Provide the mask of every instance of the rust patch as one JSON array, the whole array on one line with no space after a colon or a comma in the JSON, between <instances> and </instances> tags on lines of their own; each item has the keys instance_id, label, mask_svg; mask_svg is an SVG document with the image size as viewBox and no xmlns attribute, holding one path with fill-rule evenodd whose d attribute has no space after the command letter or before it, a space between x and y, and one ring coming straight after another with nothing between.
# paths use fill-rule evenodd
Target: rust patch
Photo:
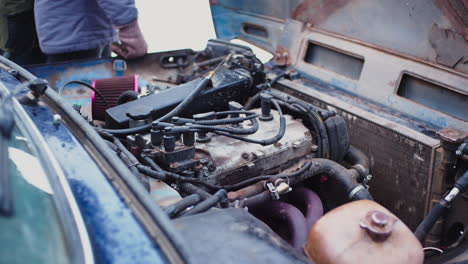
<instances>
[{"instance_id":1,"label":"rust patch","mask_svg":"<svg viewBox=\"0 0 468 264\"><path fill-rule=\"evenodd\" d=\"M287 48L283 46L278 46L275 52L274 57L274 63L279 66L286 66L291 64L291 61L290 54Z\"/></svg>"},{"instance_id":2,"label":"rust patch","mask_svg":"<svg viewBox=\"0 0 468 264\"><path fill-rule=\"evenodd\" d=\"M291 15L292 18L301 21L315 25L319 24L328 18L332 14L350 2L349 0L305 0L296 7L293 11Z\"/></svg>"},{"instance_id":3,"label":"rust patch","mask_svg":"<svg viewBox=\"0 0 468 264\"><path fill-rule=\"evenodd\" d=\"M436 58L436 62L452 68L456 66L459 63L464 63L468 62L468 43L463 37L463 36L455 32L450 29L445 29L440 27L436 24L434 24L431 31L429 35L429 42L436 52L437 56Z\"/></svg>"},{"instance_id":4,"label":"rust patch","mask_svg":"<svg viewBox=\"0 0 468 264\"><path fill-rule=\"evenodd\" d=\"M464 141L464 140L468 138L468 133L457 129L456 128L448 127L449 128L445 128L437 132L437 134L441 139L442 140L451 143L460 143Z\"/></svg>"},{"instance_id":5,"label":"rust patch","mask_svg":"<svg viewBox=\"0 0 468 264\"><path fill-rule=\"evenodd\" d=\"M436 4L450 21L457 33L461 34L468 41L468 0L436 0Z\"/></svg>"}]
</instances>

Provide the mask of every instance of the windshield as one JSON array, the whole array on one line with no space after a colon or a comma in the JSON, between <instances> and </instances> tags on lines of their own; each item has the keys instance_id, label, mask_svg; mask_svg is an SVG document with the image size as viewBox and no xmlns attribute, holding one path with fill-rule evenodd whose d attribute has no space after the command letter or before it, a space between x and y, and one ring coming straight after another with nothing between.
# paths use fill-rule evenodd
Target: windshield
<instances>
[{"instance_id":1,"label":"windshield","mask_svg":"<svg viewBox=\"0 0 468 264\"><path fill-rule=\"evenodd\" d=\"M33 147L32 142L23 131L16 120L14 129L8 146L9 186L11 194L13 210L11 216L0 216L0 248L2 263L69 263L71 259L65 241L63 226L61 222L53 200L53 192L46 174L39 161Z\"/></svg>"}]
</instances>

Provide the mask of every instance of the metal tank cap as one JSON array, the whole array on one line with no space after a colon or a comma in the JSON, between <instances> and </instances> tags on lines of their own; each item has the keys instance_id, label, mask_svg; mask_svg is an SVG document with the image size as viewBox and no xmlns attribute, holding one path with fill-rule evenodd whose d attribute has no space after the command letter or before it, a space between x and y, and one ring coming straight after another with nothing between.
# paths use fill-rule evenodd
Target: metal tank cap
<instances>
[{"instance_id":1,"label":"metal tank cap","mask_svg":"<svg viewBox=\"0 0 468 264\"><path fill-rule=\"evenodd\" d=\"M360 227L366 230L367 232L374 241L383 241L387 239L391 234L393 230L394 225L398 219L381 211L374 210L368 212L365 217L361 219L360 223Z\"/></svg>"}]
</instances>

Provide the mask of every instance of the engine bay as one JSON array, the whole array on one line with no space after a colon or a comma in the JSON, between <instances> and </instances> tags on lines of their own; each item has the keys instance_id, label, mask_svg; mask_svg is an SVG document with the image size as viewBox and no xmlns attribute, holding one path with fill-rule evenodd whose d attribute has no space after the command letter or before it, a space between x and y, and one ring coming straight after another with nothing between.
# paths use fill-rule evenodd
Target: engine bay
<instances>
[{"instance_id":1,"label":"engine bay","mask_svg":"<svg viewBox=\"0 0 468 264\"><path fill-rule=\"evenodd\" d=\"M243 208L265 223L301 253L310 229L323 213L345 202L372 198L367 185L370 179L368 158L358 149L351 146L345 120L334 111L323 109L273 88L280 78L290 78L293 73L284 71L273 77L267 77L266 66L258 60L249 48L217 40L209 42L206 49L194 55L191 62L194 69L189 76L179 69L178 85L161 91L143 94L140 89L133 89L137 78L133 76L99 80L94 82L91 115L102 119L87 118L96 126L97 131L146 188L172 219L224 208ZM174 56L166 61L179 60L177 68L189 67L180 57ZM157 194L163 190L172 190L167 198ZM121 93L116 97L116 92L119 88ZM132 87L125 91L123 87Z\"/></svg>"},{"instance_id":2,"label":"engine bay","mask_svg":"<svg viewBox=\"0 0 468 264\"><path fill-rule=\"evenodd\" d=\"M219 241L206 230L218 230L234 236L252 232L250 228L266 229L283 239L288 252L304 262L325 263L346 263L351 258L358 258L371 263L385 255L387 263L421 263L439 256L439 251L431 249L434 244L452 249L463 248L466 225L454 226L453 222L466 221L466 212L452 213L450 227L438 231L433 228L456 196L463 191L468 183L466 168L466 137L456 142L444 143L433 166L453 180L448 183L444 193L431 201L434 209L421 212L411 206L405 207L405 197L393 197L396 186L373 187L374 177L381 177L379 183L386 180L377 164L385 164L393 168L396 157L383 153L381 158L356 146L372 136L382 137L382 144L374 143L376 149L387 148L402 157L412 154L422 162L427 161L422 148L416 143L408 143L413 149L398 152L398 145L386 145L385 140L393 135L386 132L379 134L374 131L358 132L356 117L344 112L341 107L322 103L304 96L279 81L294 82L301 79L302 73L274 62L262 63L248 47L220 40L210 40L203 51L182 50L155 54L137 63L144 67L116 59L111 64L116 76L86 81L75 80L59 85L53 82L59 93L73 103L73 107L99 134L111 150L132 173L152 199L183 232L192 233L199 229L201 239ZM250 223L240 231L218 229L217 225L234 226L244 221ZM417 179L405 179L415 185L405 185L408 189L420 191ZM194 245L195 251L206 253L200 246ZM399 171L388 171L384 173L399 175ZM428 131L426 127L419 125L418 130ZM431 137L443 137L443 131ZM407 143L404 138L395 141ZM425 201L421 200L419 206L423 207Z\"/></svg>"}]
</instances>

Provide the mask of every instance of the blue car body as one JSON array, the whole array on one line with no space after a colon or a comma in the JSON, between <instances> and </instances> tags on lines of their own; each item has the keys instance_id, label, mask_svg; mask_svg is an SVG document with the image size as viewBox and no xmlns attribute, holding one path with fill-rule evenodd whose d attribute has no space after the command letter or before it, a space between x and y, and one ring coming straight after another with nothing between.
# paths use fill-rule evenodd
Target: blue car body
<instances>
[{"instance_id":1,"label":"blue car body","mask_svg":"<svg viewBox=\"0 0 468 264\"><path fill-rule=\"evenodd\" d=\"M58 163L68 181L80 210L88 231L96 262L107 263L167 263L167 259L135 217L131 210L119 195L93 159L66 126L54 121L54 114L48 106L43 104L39 105L24 106L24 110L38 129ZM0 69L0 80L9 90L13 90L21 83L5 70Z\"/></svg>"}]
</instances>

